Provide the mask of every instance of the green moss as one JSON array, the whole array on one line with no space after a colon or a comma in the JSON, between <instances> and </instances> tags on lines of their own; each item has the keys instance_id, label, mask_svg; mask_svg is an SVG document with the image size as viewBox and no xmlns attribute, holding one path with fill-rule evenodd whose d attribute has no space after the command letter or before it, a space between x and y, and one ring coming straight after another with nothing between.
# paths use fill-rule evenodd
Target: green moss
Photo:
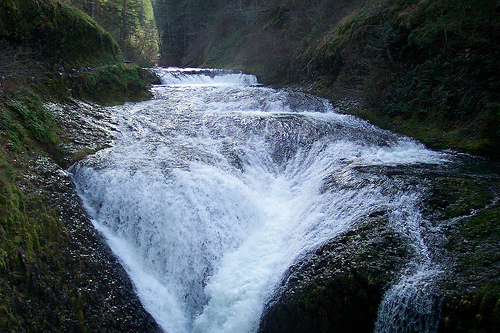
<instances>
[{"instance_id":1,"label":"green moss","mask_svg":"<svg viewBox=\"0 0 500 333\"><path fill-rule=\"evenodd\" d=\"M4 39L15 45L23 45L30 48L35 58L42 61L44 66L53 69L61 67L75 67L106 63L114 63L122 60L118 46L111 36L100 27L87 15L73 7L55 0L38 1L34 0L16 0L0 6L0 15L3 23L0 27L0 39Z\"/></svg>"},{"instance_id":2,"label":"green moss","mask_svg":"<svg viewBox=\"0 0 500 333\"><path fill-rule=\"evenodd\" d=\"M149 92L149 86L145 81L146 72L141 67L133 65L107 65L82 74L77 79L83 81L83 88L82 93L86 96L90 97L104 104L121 104L127 100L141 100L148 99L152 96Z\"/></svg>"},{"instance_id":3,"label":"green moss","mask_svg":"<svg viewBox=\"0 0 500 333\"><path fill-rule=\"evenodd\" d=\"M54 142L56 135L53 130L55 123L51 113L43 106L41 98L30 89L22 89L9 98L6 104L18 117L22 125L31 132L35 139L41 142Z\"/></svg>"},{"instance_id":4,"label":"green moss","mask_svg":"<svg viewBox=\"0 0 500 333\"><path fill-rule=\"evenodd\" d=\"M99 319L87 317L89 310L84 298L72 298L78 291L78 286L85 285L79 272L82 268L69 256L69 235L58 213L47 201L53 194L43 189L43 179L29 166L35 156L50 155L54 160L63 161L61 148L58 148L61 130L49 110L43 107L42 95L54 88L59 90L60 95L49 94L52 98L70 97L70 89L81 92L90 98L94 92L88 88L117 90L122 101L131 96L147 92L147 84L143 82L142 69L131 66L110 66L87 74L81 73L82 77L94 78L90 86L78 81L77 74L57 74L60 83L65 83L57 89L46 84L51 74L39 82L18 78L20 84L12 85L13 90L0 91L0 283L0 330L15 331L85 331L89 321L95 323Z\"/></svg>"},{"instance_id":5,"label":"green moss","mask_svg":"<svg viewBox=\"0 0 500 333\"><path fill-rule=\"evenodd\" d=\"M494 241L500 241L500 208L496 208L482 212L479 214L466 221L462 227L461 231L463 235L469 239L477 241L483 241L487 239ZM500 255L499 257L494 259L500 259Z\"/></svg>"},{"instance_id":6,"label":"green moss","mask_svg":"<svg viewBox=\"0 0 500 333\"><path fill-rule=\"evenodd\" d=\"M500 208L497 208L486 210L479 214L465 220L462 224L460 230L461 235L466 241L471 250L458 256L459 262L459 269L465 276L474 276L481 273L485 278L490 275L492 279L494 275L500 268L500 253L497 248L500 238Z\"/></svg>"},{"instance_id":7,"label":"green moss","mask_svg":"<svg viewBox=\"0 0 500 333\"><path fill-rule=\"evenodd\" d=\"M95 150L85 147L84 150L73 155L71 159L73 160L71 161L78 161L89 155L90 155L96 152Z\"/></svg>"},{"instance_id":8,"label":"green moss","mask_svg":"<svg viewBox=\"0 0 500 333\"><path fill-rule=\"evenodd\" d=\"M494 194L498 192L498 182L494 180L487 181L454 177L450 178L439 179L434 186L433 193L427 202L439 212L437 218L444 219L463 217L455 221L458 228L449 234L446 248L453 263L450 267L452 272L442 286L447 295L443 304L442 320L440 326L440 332L496 332L500 327L500 286L497 281L500 268L500 254L498 246L500 239L500 208L493 202Z\"/></svg>"},{"instance_id":9,"label":"green moss","mask_svg":"<svg viewBox=\"0 0 500 333\"><path fill-rule=\"evenodd\" d=\"M261 326L260 332L368 332L374 329L374 321L382 295L380 287L370 283L369 279L353 272L349 273L338 274L335 278L324 281L319 281L295 292L293 296L287 303L283 303L273 306L272 313L267 315L270 319Z\"/></svg>"},{"instance_id":10,"label":"green moss","mask_svg":"<svg viewBox=\"0 0 500 333\"><path fill-rule=\"evenodd\" d=\"M485 332L497 332L500 328L500 283L487 282L482 284L477 290L472 291L460 298L449 298L445 300L445 304L443 308L443 318L440 324L440 332Z\"/></svg>"},{"instance_id":11,"label":"green moss","mask_svg":"<svg viewBox=\"0 0 500 333\"><path fill-rule=\"evenodd\" d=\"M11 152L0 147L0 228L0 329L10 331L64 331L70 321L77 322L76 317L72 319L73 311L65 305L65 296L62 290L64 286L63 279L64 275L61 271L65 265L68 242L66 228L56 214L56 210L47 205L46 200L51 195L43 190L36 191L32 189L38 186L37 178L33 177L26 163L28 156L27 151L35 147L23 146L20 152ZM59 321L65 316L69 316L64 327ZM75 287L70 287L69 293L75 292ZM24 145L30 142L25 140Z\"/></svg>"},{"instance_id":12,"label":"green moss","mask_svg":"<svg viewBox=\"0 0 500 333\"><path fill-rule=\"evenodd\" d=\"M470 214L475 210L483 208L493 199L493 195L488 187L488 184L477 180L460 178L449 177L438 179L433 185L431 197L425 201L432 207L432 209L440 212L439 219L447 219Z\"/></svg>"},{"instance_id":13,"label":"green moss","mask_svg":"<svg viewBox=\"0 0 500 333\"><path fill-rule=\"evenodd\" d=\"M364 217L358 226L326 244L310 257L292 267L281 286L283 292L270 302L263 316L259 332L368 332L373 331L379 305L385 290L409 255L409 249L399 235L388 227L389 219L386 213L382 211Z\"/></svg>"}]
</instances>

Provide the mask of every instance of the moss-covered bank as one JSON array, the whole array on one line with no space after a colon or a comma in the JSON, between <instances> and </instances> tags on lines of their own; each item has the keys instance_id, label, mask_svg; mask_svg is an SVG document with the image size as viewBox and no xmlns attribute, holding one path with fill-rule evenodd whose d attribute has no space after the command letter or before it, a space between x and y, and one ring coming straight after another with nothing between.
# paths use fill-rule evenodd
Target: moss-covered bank
<instances>
[{"instance_id":1,"label":"moss-covered bank","mask_svg":"<svg viewBox=\"0 0 500 333\"><path fill-rule=\"evenodd\" d=\"M84 143L98 141L99 128L70 128L63 118L45 107L45 101L37 91L47 92L57 89L57 94L51 95L53 100L64 97L68 102L72 96L62 94L76 91L83 96L97 96L96 100L116 102L117 98L112 93L112 83L92 73L82 74L95 80L78 83L78 76L54 73L44 77L46 85L37 81L15 79L23 83L0 92L0 330L20 332L49 331L53 332L130 331L141 332L158 330L155 322L144 310L133 292L133 288L117 261L93 229L87 216L82 208L68 175L62 169L97 148L81 144L69 151L67 141ZM106 95L92 95L92 88L101 86L109 87ZM91 116L104 120L106 116L103 109L96 109ZM71 82L67 85L56 85L53 81L54 76ZM80 114L89 111L72 102L73 107ZM144 90L138 89L135 98L143 98ZM128 92L117 99L122 100L130 96ZM124 88L118 85L118 93Z\"/></svg>"},{"instance_id":2,"label":"moss-covered bank","mask_svg":"<svg viewBox=\"0 0 500 333\"><path fill-rule=\"evenodd\" d=\"M98 26L90 17L73 7L55 0L4 0L0 5L0 45L26 49L32 58L40 63L43 67L48 69L71 68L93 65L97 63L105 64L115 63L122 60L120 50L116 42L112 39L111 35Z\"/></svg>"},{"instance_id":3,"label":"moss-covered bank","mask_svg":"<svg viewBox=\"0 0 500 333\"><path fill-rule=\"evenodd\" d=\"M498 202L500 193L500 181L498 177L482 179L452 176L439 178L433 185L431 194L424 203L434 212L432 216L434 223L445 227L443 232L447 235L447 241L443 251L448 259L449 270L442 278L441 283L444 299L440 327L440 332L497 332L500 328L500 207Z\"/></svg>"},{"instance_id":4,"label":"moss-covered bank","mask_svg":"<svg viewBox=\"0 0 500 333\"><path fill-rule=\"evenodd\" d=\"M137 66L123 64L119 49L111 37L88 17L72 7L56 1L20 0L8 0L0 2L0 332L154 332L160 330L151 316L142 308L124 271L98 234L94 230L80 203L68 174L62 169L98 147L88 143L105 142L99 129L70 126L68 121L69 107L80 117L92 117L105 121L106 111L90 104L84 108L75 98L106 104L122 103L126 100L141 100L149 97L147 72ZM65 104L58 112L53 112L55 103Z\"/></svg>"}]
</instances>

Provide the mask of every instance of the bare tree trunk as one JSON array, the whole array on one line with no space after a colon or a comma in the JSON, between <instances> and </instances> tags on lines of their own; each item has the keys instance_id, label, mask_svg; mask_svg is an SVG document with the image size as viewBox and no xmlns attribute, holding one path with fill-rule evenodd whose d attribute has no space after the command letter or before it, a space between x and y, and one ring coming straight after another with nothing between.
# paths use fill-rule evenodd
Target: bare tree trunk
<instances>
[{"instance_id":1,"label":"bare tree trunk","mask_svg":"<svg viewBox=\"0 0 500 333\"><path fill-rule=\"evenodd\" d=\"M127 0L123 0L122 5L123 3L122 10L122 24L120 36L119 44L123 52L124 40L125 42L126 23L126 8Z\"/></svg>"},{"instance_id":2,"label":"bare tree trunk","mask_svg":"<svg viewBox=\"0 0 500 333\"><path fill-rule=\"evenodd\" d=\"M89 14L92 19L95 19L95 14L96 0L88 0L89 8Z\"/></svg>"}]
</instances>

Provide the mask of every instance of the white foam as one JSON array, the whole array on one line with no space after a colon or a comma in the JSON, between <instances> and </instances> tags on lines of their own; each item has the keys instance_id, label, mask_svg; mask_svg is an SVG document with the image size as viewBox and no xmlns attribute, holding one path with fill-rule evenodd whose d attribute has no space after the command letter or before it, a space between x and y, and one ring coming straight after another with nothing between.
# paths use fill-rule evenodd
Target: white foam
<instances>
[{"instance_id":1,"label":"white foam","mask_svg":"<svg viewBox=\"0 0 500 333\"><path fill-rule=\"evenodd\" d=\"M419 143L382 130L354 117L337 114L326 101L268 88L249 86L256 82L244 74L222 73L192 69L163 69L158 71L168 84L155 88L156 99L114 108L120 132L114 147L90 157L71 169L78 190L95 224L107 238L112 249L122 260L135 285L142 302L166 332L255 332L265 303L287 268L297 260L333 237L349 229L357 219L377 209L388 209L395 228L411 225L411 242L418 243L419 218L413 219L420 197L413 193L384 191L378 181L383 175L373 175L374 181L358 186L350 186L358 181L352 169L357 166L441 163L444 155L426 149ZM342 186L324 192L325 179L336 174L343 175L338 181ZM423 251L421 245L415 245L416 251Z\"/></svg>"},{"instance_id":2,"label":"white foam","mask_svg":"<svg viewBox=\"0 0 500 333\"><path fill-rule=\"evenodd\" d=\"M184 85L188 86L207 85L254 85L258 84L257 79L254 75L250 75L239 72L233 72L221 70L211 69L174 68L168 68L156 69L155 71L164 85Z\"/></svg>"}]
</instances>

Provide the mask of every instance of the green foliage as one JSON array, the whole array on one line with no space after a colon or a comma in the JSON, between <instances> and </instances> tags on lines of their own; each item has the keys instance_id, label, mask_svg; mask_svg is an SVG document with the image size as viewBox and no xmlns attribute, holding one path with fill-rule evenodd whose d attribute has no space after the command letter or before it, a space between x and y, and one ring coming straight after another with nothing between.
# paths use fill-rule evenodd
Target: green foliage
<instances>
[{"instance_id":1,"label":"green foliage","mask_svg":"<svg viewBox=\"0 0 500 333\"><path fill-rule=\"evenodd\" d=\"M62 67L75 67L93 65L97 63L113 63L121 60L119 48L108 33L101 28L88 16L69 5L53 0L40 1L36 0L16 0L0 6L0 14L4 23L0 28L0 38L5 40L14 45L23 45L31 48L36 57L47 67L51 69Z\"/></svg>"},{"instance_id":2,"label":"green foliage","mask_svg":"<svg viewBox=\"0 0 500 333\"><path fill-rule=\"evenodd\" d=\"M433 124L438 131L451 134L444 136L441 140L445 145L457 149L463 149L484 154L497 155L496 147L500 141L499 124L500 78L498 70L500 63L498 55L498 32L500 24L495 3L488 1L442 1L420 4L416 9L399 17L394 21L401 27L396 31L407 39L398 41L400 49L394 48L394 57L404 63L408 70L403 71L386 91L385 97L380 100L380 111L391 117L398 117L405 120L414 119L426 126Z\"/></svg>"},{"instance_id":3,"label":"green foliage","mask_svg":"<svg viewBox=\"0 0 500 333\"><path fill-rule=\"evenodd\" d=\"M59 146L61 129L52 115L42 104L48 99L63 100L70 97L86 98L105 103L117 103L129 99L143 99L149 96L146 71L137 66L113 65L122 61L118 47L109 34L96 25L89 17L70 6L54 0L9 0L0 2L0 256L0 332L72 332L116 330L114 319L97 316L91 304L99 303L102 293L96 292L103 284L95 285L90 292L81 291L88 288L90 278L95 278L93 268L104 264L74 256L75 239L71 239L60 215L67 212L57 211L50 201L58 194L44 184L46 180L33 165L38 156L48 156L62 165L67 163ZM63 71L61 67L95 66L110 64L85 70ZM63 183L55 185L63 193L71 193L70 184ZM125 327L138 323L125 323L122 331L131 331ZM108 292L110 287L103 287Z\"/></svg>"},{"instance_id":4,"label":"green foliage","mask_svg":"<svg viewBox=\"0 0 500 333\"><path fill-rule=\"evenodd\" d=\"M54 145L58 138L56 125L52 115L43 105L40 96L28 88L22 88L16 91L0 94L0 142L3 149L11 153L22 154L26 145L39 145L44 147L44 149L52 149L55 153ZM10 163L4 162L5 167Z\"/></svg>"},{"instance_id":5,"label":"green foliage","mask_svg":"<svg viewBox=\"0 0 500 333\"><path fill-rule=\"evenodd\" d=\"M96 0L92 1L80 0L66 0L86 13L108 32L119 45L126 60L148 67L157 63L159 52L159 38L153 11L151 0Z\"/></svg>"},{"instance_id":6,"label":"green foliage","mask_svg":"<svg viewBox=\"0 0 500 333\"><path fill-rule=\"evenodd\" d=\"M146 82L147 72L139 66L133 65L108 65L80 74L76 76L77 84L75 88L80 87L82 96L92 99L104 104L121 104L127 100L142 100L150 98L149 86Z\"/></svg>"},{"instance_id":7,"label":"green foliage","mask_svg":"<svg viewBox=\"0 0 500 333\"><path fill-rule=\"evenodd\" d=\"M35 139L41 142L46 142L50 141L53 143L55 139L54 126L54 120L50 112L43 106L41 98L39 96L29 89L23 89L12 96L6 103L6 104L15 114L20 121L20 124L25 128L31 132Z\"/></svg>"},{"instance_id":8,"label":"green foliage","mask_svg":"<svg viewBox=\"0 0 500 333\"><path fill-rule=\"evenodd\" d=\"M500 118L499 114L500 92L499 24L498 5L490 1L469 1L451 0L429 1L400 1L381 0L368 2L358 11L353 13L339 25L332 28L325 38L318 40L301 55L290 61L292 65L283 67L286 71L284 76L294 80L306 79L319 82L318 88L338 95L354 89L365 98L367 111L361 110L360 115L370 113L368 117L391 128L416 137L428 144L439 147L446 147L494 156L498 156L498 145L500 141ZM328 78L326 86L324 77Z\"/></svg>"},{"instance_id":9,"label":"green foliage","mask_svg":"<svg viewBox=\"0 0 500 333\"><path fill-rule=\"evenodd\" d=\"M216 13L219 7L219 1L213 0L204 1L196 0L187 0L183 1L171 0L155 0L154 5L155 18L160 35L161 42L160 57L160 65L182 66L191 60L192 56L187 56L192 43L200 36L202 39L211 38L203 33L203 30L207 25L212 15ZM238 26L238 21L230 23ZM204 40L203 47L207 46ZM200 55L196 54L195 58ZM195 45L194 48L199 49Z\"/></svg>"}]
</instances>

